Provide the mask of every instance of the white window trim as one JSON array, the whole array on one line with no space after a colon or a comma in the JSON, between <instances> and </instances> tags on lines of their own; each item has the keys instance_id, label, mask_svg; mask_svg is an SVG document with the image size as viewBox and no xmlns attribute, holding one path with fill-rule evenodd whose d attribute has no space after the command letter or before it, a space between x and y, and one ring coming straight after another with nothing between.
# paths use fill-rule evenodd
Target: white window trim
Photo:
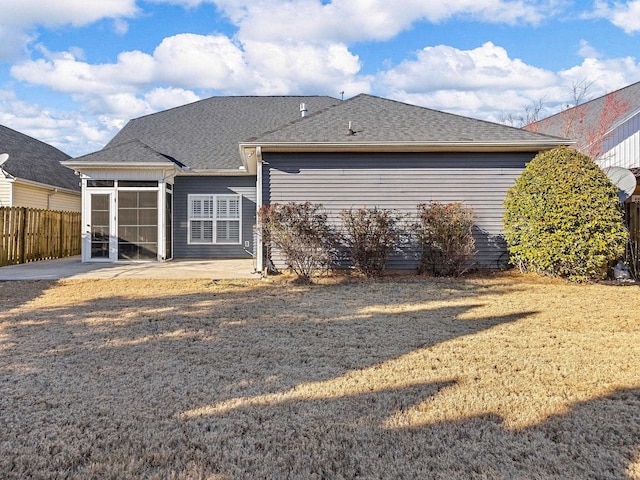
<instances>
[{"instance_id":1,"label":"white window trim","mask_svg":"<svg viewBox=\"0 0 640 480\"><path fill-rule=\"evenodd\" d=\"M242 195L238 194L188 194L187 217L187 233L188 237L187 242L190 245L242 245ZM238 221L238 242L217 241L217 221ZM192 240L191 235L192 230L191 225L191 221L212 221L212 241L208 241ZM219 199L226 199L238 199L238 218L217 218L217 203ZM213 202L213 206L210 218L196 218L191 215L193 199L208 199Z\"/></svg>"}]
</instances>

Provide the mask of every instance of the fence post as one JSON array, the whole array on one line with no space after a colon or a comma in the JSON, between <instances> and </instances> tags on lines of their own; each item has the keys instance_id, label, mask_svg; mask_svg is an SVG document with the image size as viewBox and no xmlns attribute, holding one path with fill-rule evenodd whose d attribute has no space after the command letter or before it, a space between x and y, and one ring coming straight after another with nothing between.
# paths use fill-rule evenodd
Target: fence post
<instances>
[{"instance_id":1,"label":"fence post","mask_svg":"<svg viewBox=\"0 0 640 480\"><path fill-rule=\"evenodd\" d=\"M21 264L25 262L25 251L26 237L26 231L27 207L22 207L20 211L22 212L22 218L20 224L20 229L17 236L20 243L19 256L19 263Z\"/></svg>"},{"instance_id":2,"label":"fence post","mask_svg":"<svg viewBox=\"0 0 640 480\"><path fill-rule=\"evenodd\" d=\"M58 246L58 258L62 258L63 256L63 249L64 245L63 244L64 225L63 218L64 220L64 215L61 211L61 213L59 213L59 229L58 233L59 237Z\"/></svg>"}]
</instances>

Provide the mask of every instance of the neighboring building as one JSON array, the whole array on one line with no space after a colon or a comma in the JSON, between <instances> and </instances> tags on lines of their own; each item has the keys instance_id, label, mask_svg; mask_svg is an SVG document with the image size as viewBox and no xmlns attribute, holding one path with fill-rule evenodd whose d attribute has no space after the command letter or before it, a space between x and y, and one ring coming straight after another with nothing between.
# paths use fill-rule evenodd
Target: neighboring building
<instances>
[{"instance_id":1,"label":"neighboring building","mask_svg":"<svg viewBox=\"0 0 640 480\"><path fill-rule=\"evenodd\" d=\"M629 169L640 167L640 81L616 91L566 110L544 119L525 126L526 130L572 139L577 149L590 156L603 168L617 166Z\"/></svg>"},{"instance_id":2,"label":"neighboring building","mask_svg":"<svg viewBox=\"0 0 640 480\"><path fill-rule=\"evenodd\" d=\"M506 191L537 152L565 144L567 140L366 95L359 95L344 102L330 97L215 97L130 121L103 150L63 163L81 173L83 189L84 236L83 261L162 260L173 258L238 258L256 255L261 270L262 246L256 231L256 211L264 204L307 201L322 203L335 219L340 209L361 206L391 208L414 213L418 203L462 201L474 210L479 264L494 267L505 250L502 234L502 203ZM416 268L419 260L415 250L391 258L391 268Z\"/></svg>"},{"instance_id":3,"label":"neighboring building","mask_svg":"<svg viewBox=\"0 0 640 480\"><path fill-rule=\"evenodd\" d=\"M0 166L0 207L25 207L41 209L72 211L81 211L81 196L80 179L72 170L64 166L59 162L70 159L68 155L52 146L4 126L0 126L0 154L7 154L8 158Z\"/></svg>"}]
</instances>

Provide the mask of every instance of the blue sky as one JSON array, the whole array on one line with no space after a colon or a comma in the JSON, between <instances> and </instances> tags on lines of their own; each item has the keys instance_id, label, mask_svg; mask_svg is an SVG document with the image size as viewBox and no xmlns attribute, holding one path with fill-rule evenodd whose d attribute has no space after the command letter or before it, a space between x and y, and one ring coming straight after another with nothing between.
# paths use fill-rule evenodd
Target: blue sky
<instances>
[{"instance_id":1,"label":"blue sky","mask_svg":"<svg viewBox=\"0 0 640 480\"><path fill-rule=\"evenodd\" d=\"M485 120L516 123L526 107L542 102L541 116L553 113L573 101L575 86L587 86L587 98L595 97L640 80L640 0L569 1L565 0L221 0L0 0L0 123L51 144L74 156L101 149L129 119L215 95L281 95L316 94L347 98L363 92Z\"/></svg>"}]
</instances>

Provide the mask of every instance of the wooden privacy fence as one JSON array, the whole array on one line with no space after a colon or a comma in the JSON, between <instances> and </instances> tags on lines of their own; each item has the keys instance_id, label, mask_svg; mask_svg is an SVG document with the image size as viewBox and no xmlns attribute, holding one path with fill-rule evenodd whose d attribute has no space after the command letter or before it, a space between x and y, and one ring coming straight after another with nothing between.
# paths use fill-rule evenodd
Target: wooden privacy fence
<instances>
[{"instance_id":1,"label":"wooden privacy fence","mask_svg":"<svg viewBox=\"0 0 640 480\"><path fill-rule=\"evenodd\" d=\"M23 263L40 260L57 258L79 254L81 250L81 212L67 212L17 207L0 207L0 266Z\"/></svg>"}]
</instances>

